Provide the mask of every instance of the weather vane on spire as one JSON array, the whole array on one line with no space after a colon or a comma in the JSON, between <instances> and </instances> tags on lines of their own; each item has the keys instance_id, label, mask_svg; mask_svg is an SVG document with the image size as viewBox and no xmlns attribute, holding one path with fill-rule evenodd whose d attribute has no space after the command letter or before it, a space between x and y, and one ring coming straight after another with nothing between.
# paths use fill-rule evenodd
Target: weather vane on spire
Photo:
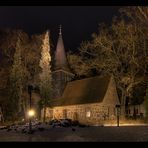
<instances>
[{"instance_id":1,"label":"weather vane on spire","mask_svg":"<svg viewBox=\"0 0 148 148\"><path fill-rule=\"evenodd\" d=\"M60 36L62 33L61 29L62 31L62 25L60 25L59 28L59 32Z\"/></svg>"}]
</instances>

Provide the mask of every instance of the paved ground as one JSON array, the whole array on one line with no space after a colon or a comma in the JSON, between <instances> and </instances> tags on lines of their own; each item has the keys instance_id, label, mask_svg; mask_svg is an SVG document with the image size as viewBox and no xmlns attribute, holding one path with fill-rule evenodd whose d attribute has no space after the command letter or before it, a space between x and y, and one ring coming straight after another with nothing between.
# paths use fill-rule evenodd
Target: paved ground
<instances>
[{"instance_id":1,"label":"paved ground","mask_svg":"<svg viewBox=\"0 0 148 148\"><path fill-rule=\"evenodd\" d=\"M47 129L44 131L37 131L33 134L29 134L13 131L0 130L0 141L29 141L27 142L34 141L39 141L44 142L49 141L58 142L62 141L71 142L75 141L88 142L96 142L94 141L101 142L141 142L148 141L148 126L124 126L120 127L79 127L75 128L75 131L72 131L72 128L68 127L68 128L61 127L53 128L52 127Z\"/></svg>"}]
</instances>

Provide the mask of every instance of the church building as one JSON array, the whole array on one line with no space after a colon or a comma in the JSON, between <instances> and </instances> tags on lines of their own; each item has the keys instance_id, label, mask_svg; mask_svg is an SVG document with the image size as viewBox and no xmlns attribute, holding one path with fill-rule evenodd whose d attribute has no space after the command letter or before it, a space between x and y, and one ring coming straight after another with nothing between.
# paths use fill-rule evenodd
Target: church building
<instances>
[{"instance_id":1,"label":"church building","mask_svg":"<svg viewBox=\"0 0 148 148\"><path fill-rule=\"evenodd\" d=\"M105 121L112 120L116 119L116 105L121 103L119 103L119 101L116 88L116 85L113 77L109 75L103 76L97 76L83 79L79 80L73 80L74 76L74 75L71 71L66 58L66 55L63 42L62 35L61 27L60 26L59 36L56 48L54 60L54 68L53 75L54 93L53 100L50 105L51 106L47 108L46 114L46 118L50 120L53 119L62 119L69 118L67 119L77 120L81 123L87 124L94 125L102 124Z\"/></svg>"}]
</instances>

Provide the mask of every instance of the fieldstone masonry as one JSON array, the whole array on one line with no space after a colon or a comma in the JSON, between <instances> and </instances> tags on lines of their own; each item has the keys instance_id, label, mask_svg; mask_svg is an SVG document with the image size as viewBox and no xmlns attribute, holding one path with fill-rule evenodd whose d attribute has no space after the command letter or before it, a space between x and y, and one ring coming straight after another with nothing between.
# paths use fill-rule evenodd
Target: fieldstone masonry
<instances>
[{"instance_id":1,"label":"fieldstone masonry","mask_svg":"<svg viewBox=\"0 0 148 148\"><path fill-rule=\"evenodd\" d=\"M49 120L54 119L61 119L68 118L73 120L77 120L82 123L89 124L100 124L104 122L102 121L108 120L112 120L116 119L116 115L115 108L114 106L107 106L102 103L94 103L94 104L76 105L60 107L55 107L52 109L49 108L48 107L46 116L47 116Z\"/></svg>"}]
</instances>

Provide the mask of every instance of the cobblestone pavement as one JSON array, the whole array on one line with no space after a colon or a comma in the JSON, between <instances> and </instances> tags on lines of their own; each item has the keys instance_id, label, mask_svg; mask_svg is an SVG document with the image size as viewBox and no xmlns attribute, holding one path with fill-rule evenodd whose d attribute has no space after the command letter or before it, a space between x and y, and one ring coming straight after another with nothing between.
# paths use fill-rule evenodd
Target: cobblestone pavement
<instances>
[{"instance_id":1,"label":"cobblestone pavement","mask_svg":"<svg viewBox=\"0 0 148 148\"><path fill-rule=\"evenodd\" d=\"M121 127L76 127L74 132L71 127L66 128L62 127L52 128L50 128L44 131L35 131L35 133L33 134L29 134L13 131L0 130L0 141L26 141L30 142L35 141L39 141L44 142L48 141L57 142L55 141L61 142L59 141L64 142L62 141L69 142L77 141L86 142L96 142L94 141L101 142L143 142L148 141L148 126L123 126Z\"/></svg>"}]
</instances>

